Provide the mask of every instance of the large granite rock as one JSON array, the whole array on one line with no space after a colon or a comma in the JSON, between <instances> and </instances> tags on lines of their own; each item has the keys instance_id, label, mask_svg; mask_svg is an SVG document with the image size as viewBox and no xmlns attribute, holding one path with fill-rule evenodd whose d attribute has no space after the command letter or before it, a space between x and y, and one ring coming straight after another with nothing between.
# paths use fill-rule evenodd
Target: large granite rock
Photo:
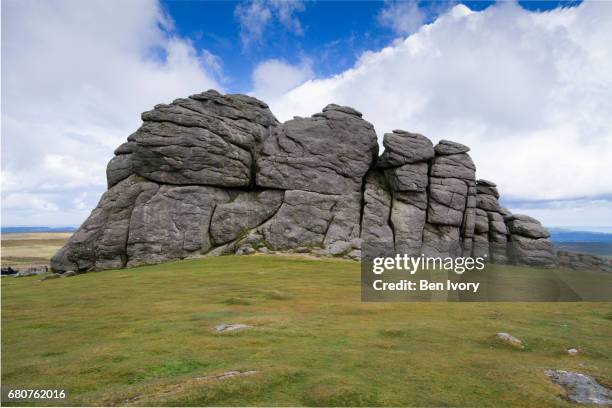
<instances>
[{"instance_id":1,"label":"large granite rock","mask_svg":"<svg viewBox=\"0 0 612 408\"><path fill-rule=\"evenodd\" d=\"M492 261L543 266L553 265L556 260L547 230L531 217L514 214L500 206L497 186L491 181L475 179L476 168L468 153L470 148L457 142L442 140L435 146L423 135L396 130L383 136L384 153L379 157L377 139L373 126L353 108L331 104L315 115L279 123L264 102L245 95L222 95L214 90L156 106L142 115L143 123L116 151L107 168L108 188L89 217L51 261L52 270L72 274L85 271L128 267L206 255L265 253L283 251L359 259L366 245L381 245L392 252L441 257L471 256L484 257Z\"/></svg>"},{"instance_id":2,"label":"large granite rock","mask_svg":"<svg viewBox=\"0 0 612 408\"><path fill-rule=\"evenodd\" d=\"M424 136L416 133L412 133L401 130L394 130L393 133L385 133L383 140L383 145L385 149L378 162L379 167L396 167L411 163L425 162L433 158L435 153L432 142Z\"/></svg>"},{"instance_id":3,"label":"large granite rock","mask_svg":"<svg viewBox=\"0 0 612 408\"><path fill-rule=\"evenodd\" d=\"M323 111L308 118L295 118L274 129L272 135L266 139L258 152L256 164L257 168L256 182L259 187L280 188L290 190L301 190L326 194L343 194L361 191L364 177L374 161L378 151L376 134L372 125L361 118L361 114L351 109L329 104Z\"/></svg>"}]
</instances>

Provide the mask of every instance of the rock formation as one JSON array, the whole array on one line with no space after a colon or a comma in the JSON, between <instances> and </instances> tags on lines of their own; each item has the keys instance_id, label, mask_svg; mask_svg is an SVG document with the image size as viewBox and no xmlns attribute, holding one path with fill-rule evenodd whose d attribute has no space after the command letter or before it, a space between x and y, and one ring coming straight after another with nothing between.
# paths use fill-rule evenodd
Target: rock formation
<instances>
[{"instance_id":1,"label":"rock formation","mask_svg":"<svg viewBox=\"0 0 612 408\"><path fill-rule=\"evenodd\" d=\"M423 135L396 130L383 136L384 153L379 157L375 128L352 108L331 104L309 118L298 117L281 124L262 101L243 95L222 95L212 90L158 106L142 115L143 124L116 152L107 169L108 189L89 217L67 243L50 261L55 272L98 270L136 266L205 255L278 251L310 252L317 255L360 259L362 247L372 242L390 245L395 251L412 255L444 256L484 256L492 261L551 266L555 260L548 233L534 218L512 214L498 204L499 195L495 183L476 179L476 170L467 146L444 140L435 145Z\"/></svg>"}]
</instances>

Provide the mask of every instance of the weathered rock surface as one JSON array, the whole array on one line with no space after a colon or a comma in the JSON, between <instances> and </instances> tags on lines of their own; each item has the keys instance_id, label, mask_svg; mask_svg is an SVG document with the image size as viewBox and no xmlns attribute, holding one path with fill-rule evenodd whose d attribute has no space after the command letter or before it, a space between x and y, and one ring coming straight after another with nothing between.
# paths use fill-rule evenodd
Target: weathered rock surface
<instances>
[{"instance_id":1,"label":"weathered rock surface","mask_svg":"<svg viewBox=\"0 0 612 408\"><path fill-rule=\"evenodd\" d=\"M391 205L392 199L390 191L386 188L384 178L381 173L372 172L367 175L366 180L363 198L364 202L363 213L361 223L361 236L362 240L368 243L372 243L381 244L394 242L394 234L390 224Z\"/></svg>"},{"instance_id":2,"label":"weathered rock surface","mask_svg":"<svg viewBox=\"0 0 612 408\"><path fill-rule=\"evenodd\" d=\"M509 245L508 250L512 258L520 260L520 262L528 265L543 266L548 266L556 264L556 258L552 243L548 238L551 234L535 219L525 215L515 214L504 217L509 233Z\"/></svg>"},{"instance_id":3,"label":"weathered rock surface","mask_svg":"<svg viewBox=\"0 0 612 408\"><path fill-rule=\"evenodd\" d=\"M449 155L465 153L469 152L470 148L466 146L456 142L445 140L440 140L438 144L434 148L436 155Z\"/></svg>"},{"instance_id":4,"label":"weathered rock surface","mask_svg":"<svg viewBox=\"0 0 612 408\"><path fill-rule=\"evenodd\" d=\"M523 349L525 348L524 342L520 339L508 333L502 332L496 334L496 339L499 341L509 345L516 348Z\"/></svg>"},{"instance_id":5,"label":"weathered rock surface","mask_svg":"<svg viewBox=\"0 0 612 408\"><path fill-rule=\"evenodd\" d=\"M51 261L53 271L63 273L129 267L205 255L269 253L281 251L359 259L365 244L377 243L414 256L482 256L498 262L550 265L556 262L548 232L533 218L513 214L500 206L498 189L493 182L475 179L476 167L468 153L470 149L459 143L443 140L436 145L423 135L397 130L383 136L385 150L379 158L375 128L353 108L331 104L309 118L298 117L284 123L278 122L265 103L244 95L222 95L215 91L208 91L155 107L142 115L143 125L117 148L107 168L108 188L89 217Z\"/></svg>"},{"instance_id":6,"label":"weathered rock surface","mask_svg":"<svg viewBox=\"0 0 612 408\"><path fill-rule=\"evenodd\" d=\"M416 133L412 133L401 130L394 130L393 133L385 133L383 140L383 145L385 149L378 162L378 167L396 167L411 163L425 162L433 158L435 154L432 142L424 136Z\"/></svg>"},{"instance_id":7,"label":"weathered rock surface","mask_svg":"<svg viewBox=\"0 0 612 408\"><path fill-rule=\"evenodd\" d=\"M217 245L226 243L234 240L241 234L260 225L274 214L282 204L284 195L284 191L280 190L262 190L264 191L241 192L237 196L232 202L219 204L215 209L213 217L210 224L210 233L213 243Z\"/></svg>"},{"instance_id":8,"label":"weathered rock surface","mask_svg":"<svg viewBox=\"0 0 612 408\"><path fill-rule=\"evenodd\" d=\"M584 404L604 405L607 406L612 405L612 390L604 386L591 376L585 374L563 370L549 370L544 373L555 384L559 385L564 389L566 398L573 403Z\"/></svg>"},{"instance_id":9,"label":"weathered rock surface","mask_svg":"<svg viewBox=\"0 0 612 408\"><path fill-rule=\"evenodd\" d=\"M231 324L220 324L216 326L215 327L215 332L229 332L246 329L250 328L254 327L253 326L245 324L233 323L229 323Z\"/></svg>"},{"instance_id":10,"label":"weathered rock surface","mask_svg":"<svg viewBox=\"0 0 612 408\"><path fill-rule=\"evenodd\" d=\"M364 177L377 156L378 148L376 134L372 125L361 118L361 114L349 108L329 104L322 112L314 115L310 118L295 118L275 128L271 136L265 140L258 153L256 182L259 187L278 188L290 190L301 190L326 194L343 194L361 191Z\"/></svg>"}]
</instances>

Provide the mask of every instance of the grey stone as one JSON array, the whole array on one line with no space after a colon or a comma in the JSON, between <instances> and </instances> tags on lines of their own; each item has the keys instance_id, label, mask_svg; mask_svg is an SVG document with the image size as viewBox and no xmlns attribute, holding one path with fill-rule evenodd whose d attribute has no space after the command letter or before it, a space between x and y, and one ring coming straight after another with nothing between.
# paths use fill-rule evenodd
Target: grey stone
<instances>
[{"instance_id":1,"label":"grey stone","mask_svg":"<svg viewBox=\"0 0 612 408\"><path fill-rule=\"evenodd\" d=\"M262 191L240 192L231 202L218 204L215 208L214 212L210 225L210 234L214 245L224 244L236 239L241 234L260 225L272 216L279 209L283 199L284 193L282 190L264 190Z\"/></svg>"},{"instance_id":2,"label":"grey stone","mask_svg":"<svg viewBox=\"0 0 612 408\"><path fill-rule=\"evenodd\" d=\"M477 180L477 194L481 194L489 195L494 196L497 200L500 196L496 186L491 182L484 180Z\"/></svg>"},{"instance_id":3,"label":"grey stone","mask_svg":"<svg viewBox=\"0 0 612 408\"><path fill-rule=\"evenodd\" d=\"M370 167L378 151L376 134L372 125L356 115L347 113L342 110L332 109L308 118L293 119L276 128L270 137L266 139L257 154L257 171L256 182L258 186L315 192L327 194L343 194L361 191L363 178Z\"/></svg>"},{"instance_id":4,"label":"grey stone","mask_svg":"<svg viewBox=\"0 0 612 408\"><path fill-rule=\"evenodd\" d=\"M180 126L170 122L145 122L141 127L131 138L136 144L132 158L134 172L150 180L162 183L173 184L187 184L208 185L230 187L245 187L250 185L251 181L252 155L248 150L225 140L220 136L204 128Z\"/></svg>"},{"instance_id":5,"label":"grey stone","mask_svg":"<svg viewBox=\"0 0 612 408\"><path fill-rule=\"evenodd\" d=\"M470 156L465 153L461 154L457 154L445 156L436 156L432 164L430 172L430 177L447 178L456 178L470 180L475 180L475 166Z\"/></svg>"},{"instance_id":6,"label":"grey stone","mask_svg":"<svg viewBox=\"0 0 612 408\"><path fill-rule=\"evenodd\" d=\"M185 258L191 256L197 256L211 249L212 245L209 236L209 226L213 211L216 205L228 202L230 198L226 191L214 187L196 186L175 186L163 185L152 195L145 197L139 197L131 216L129 236L127 242L127 266L135 266Z\"/></svg>"},{"instance_id":7,"label":"grey stone","mask_svg":"<svg viewBox=\"0 0 612 408\"><path fill-rule=\"evenodd\" d=\"M133 153L135 145L135 143L131 142L125 142L115 149L114 154L117 155L129 154Z\"/></svg>"},{"instance_id":8,"label":"grey stone","mask_svg":"<svg viewBox=\"0 0 612 408\"><path fill-rule=\"evenodd\" d=\"M459 228L452 226L425 224L423 231L423 239L422 252L425 256L432 257L457 257L461 256L462 250L461 246Z\"/></svg>"},{"instance_id":9,"label":"grey stone","mask_svg":"<svg viewBox=\"0 0 612 408\"><path fill-rule=\"evenodd\" d=\"M452 178L439 178L431 177L429 189L429 206L427 214L427 222L431 224L457 226L461 226L463 219L463 214L466 207L467 199L468 187L463 180Z\"/></svg>"},{"instance_id":10,"label":"grey stone","mask_svg":"<svg viewBox=\"0 0 612 408\"><path fill-rule=\"evenodd\" d=\"M257 252L252 246L248 245L243 245L236 249L235 254L238 255L248 255L253 254L256 252Z\"/></svg>"},{"instance_id":11,"label":"grey stone","mask_svg":"<svg viewBox=\"0 0 612 408\"><path fill-rule=\"evenodd\" d=\"M144 181L136 176L130 176L104 193L97 206L88 218L66 243L51 259L51 268L55 271L82 271L118 268L126 266L127 257L126 246L132 211L139 195L148 196L155 193L158 188L156 184Z\"/></svg>"},{"instance_id":12,"label":"grey stone","mask_svg":"<svg viewBox=\"0 0 612 408\"><path fill-rule=\"evenodd\" d=\"M477 185L476 188L478 190L478 194L479 194L489 195L499 199L499 192L498 192L496 187L492 187L486 186Z\"/></svg>"},{"instance_id":13,"label":"grey stone","mask_svg":"<svg viewBox=\"0 0 612 408\"><path fill-rule=\"evenodd\" d=\"M523 349L525 348L524 342L520 339L507 333L501 332L496 334L496 338L500 341L509 345L516 348Z\"/></svg>"},{"instance_id":14,"label":"grey stone","mask_svg":"<svg viewBox=\"0 0 612 408\"><path fill-rule=\"evenodd\" d=\"M391 211L390 222L393 227L395 252L401 254L406 254L410 256L419 256L421 253L423 234L423 230L426 220L426 211L414 205L394 197ZM402 195L405 198L407 194Z\"/></svg>"},{"instance_id":15,"label":"grey stone","mask_svg":"<svg viewBox=\"0 0 612 408\"><path fill-rule=\"evenodd\" d=\"M456 142L445 140L440 140L438 144L434 148L436 155L449 155L465 153L469 152L470 148L462 144Z\"/></svg>"},{"instance_id":16,"label":"grey stone","mask_svg":"<svg viewBox=\"0 0 612 408\"><path fill-rule=\"evenodd\" d=\"M277 250L291 249L303 246L322 248L335 242L340 241L350 242L354 238L359 237L360 207L360 193L344 195L332 195L296 190L285 191L285 197L282 205L275 215L258 229L263 235L265 241L272 249Z\"/></svg>"},{"instance_id":17,"label":"grey stone","mask_svg":"<svg viewBox=\"0 0 612 408\"><path fill-rule=\"evenodd\" d=\"M489 230L491 234L497 234L502 235L505 237L508 233L508 229L501 214L494 212L488 212L487 214L489 221Z\"/></svg>"},{"instance_id":18,"label":"grey stone","mask_svg":"<svg viewBox=\"0 0 612 408\"><path fill-rule=\"evenodd\" d=\"M384 178L380 173L372 172L367 175L366 180L363 198L364 202L363 214L361 222L361 239L369 245L374 243L379 244L393 244L394 240L394 236L390 224L391 201L392 199L391 194L387 189Z\"/></svg>"},{"instance_id":19,"label":"grey stone","mask_svg":"<svg viewBox=\"0 0 612 408\"><path fill-rule=\"evenodd\" d=\"M108 163L106 172L107 178L107 186L109 189L115 185L119 182L125 179L134 173L132 159L132 154L121 154L116 156Z\"/></svg>"},{"instance_id":20,"label":"grey stone","mask_svg":"<svg viewBox=\"0 0 612 408\"><path fill-rule=\"evenodd\" d=\"M468 186L468 195L466 201L466 207L464 212L463 217L461 228L461 235L464 239L469 238L473 238L475 232L476 220L476 188L473 186Z\"/></svg>"},{"instance_id":21,"label":"grey stone","mask_svg":"<svg viewBox=\"0 0 612 408\"><path fill-rule=\"evenodd\" d=\"M508 249L511 261L515 263L536 266L552 266L556 263L556 259L551 241L546 238L535 239L518 235L511 235L508 245Z\"/></svg>"},{"instance_id":22,"label":"grey stone","mask_svg":"<svg viewBox=\"0 0 612 408\"><path fill-rule=\"evenodd\" d=\"M420 134L407 132L400 130L394 130L393 133L385 133L383 140L383 145L385 149L382 155L378 161L378 166L384 168L401 166L405 164L422 162L427 161L433 158L435 154L432 142L427 138Z\"/></svg>"},{"instance_id":23,"label":"grey stone","mask_svg":"<svg viewBox=\"0 0 612 408\"><path fill-rule=\"evenodd\" d=\"M399 130L384 135L384 154L377 159L378 147L375 129L353 108L331 104L309 118L295 118L280 125L265 103L246 95L224 95L212 90L156 106L142 115L144 123L117 149L107 168L108 189L90 216L51 261L54 272L80 273L85 271L128 267L193 257L216 255L306 251L316 256L338 256L357 260L373 244L383 244L390 250L416 255L451 257L472 255L485 257L491 261L544 266L557 262L546 229L532 217L512 214L499 206L497 186L488 180L475 180L475 166L465 145L443 140L436 147L424 136ZM597 265L605 269L612 265L569 254L561 257L568 266Z\"/></svg>"},{"instance_id":24,"label":"grey stone","mask_svg":"<svg viewBox=\"0 0 612 408\"><path fill-rule=\"evenodd\" d=\"M69 277L76 276L77 274L77 272L73 271L67 271L62 274L61 273L61 277L66 278L64 277Z\"/></svg>"},{"instance_id":25,"label":"grey stone","mask_svg":"<svg viewBox=\"0 0 612 408\"><path fill-rule=\"evenodd\" d=\"M591 376L581 373L563 370L548 370L544 373L555 384L559 385L564 389L566 398L573 403L583 404L604 405L608 406L612 404L612 390L599 383L596 379Z\"/></svg>"},{"instance_id":26,"label":"grey stone","mask_svg":"<svg viewBox=\"0 0 612 408\"><path fill-rule=\"evenodd\" d=\"M545 228L536 220L530 217L515 214L507 221L508 227L511 233L514 234L537 239L540 238L548 238L550 235L549 231Z\"/></svg>"},{"instance_id":27,"label":"grey stone","mask_svg":"<svg viewBox=\"0 0 612 408\"><path fill-rule=\"evenodd\" d=\"M488 214L486 211L479 208L475 208L475 234L487 234L489 230L489 223Z\"/></svg>"},{"instance_id":28,"label":"grey stone","mask_svg":"<svg viewBox=\"0 0 612 408\"><path fill-rule=\"evenodd\" d=\"M579 253L564 251L557 251L558 265L578 270L597 270L607 272L612 272L612 260L604 257L597 256L590 254Z\"/></svg>"},{"instance_id":29,"label":"grey stone","mask_svg":"<svg viewBox=\"0 0 612 408\"><path fill-rule=\"evenodd\" d=\"M425 191L429 183L428 172L428 163L410 163L401 166L388 169L385 170L385 174L389 182L391 189L395 191Z\"/></svg>"},{"instance_id":30,"label":"grey stone","mask_svg":"<svg viewBox=\"0 0 612 408\"><path fill-rule=\"evenodd\" d=\"M490 258L488 234L481 234L475 233L473 240L473 257L478 258L484 258L488 260Z\"/></svg>"},{"instance_id":31,"label":"grey stone","mask_svg":"<svg viewBox=\"0 0 612 408\"><path fill-rule=\"evenodd\" d=\"M239 330L248 329L254 327L251 325L245 324L241 324L231 323L229 324L220 324L216 326L215 327L215 331L218 332L230 332Z\"/></svg>"},{"instance_id":32,"label":"grey stone","mask_svg":"<svg viewBox=\"0 0 612 408\"><path fill-rule=\"evenodd\" d=\"M500 212L500 206L498 200L494 196L486 194L477 194L476 198L477 204L477 208L484 210L488 212Z\"/></svg>"}]
</instances>

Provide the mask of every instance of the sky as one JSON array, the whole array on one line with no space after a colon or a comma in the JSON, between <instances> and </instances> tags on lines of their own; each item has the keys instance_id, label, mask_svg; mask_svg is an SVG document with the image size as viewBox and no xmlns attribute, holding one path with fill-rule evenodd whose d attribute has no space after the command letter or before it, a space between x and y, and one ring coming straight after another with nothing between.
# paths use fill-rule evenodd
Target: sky
<instances>
[{"instance_id":1,"label":"sky","mask_svg":"<svg viewBox=\"0 0 612 408\"><path fill-rule=\"evenodd\" d=\"M398 128L424 134L435 142L447 138L470 146L478 177L496 181L504 204L513 211L533 215L548 226L612 226L612 44L612 2L520 2L308 1L252 0L237 2L132 0L128 1L28 0L2 1L2 106L1 221L3 226L77 226L87 217L106 188L105 169L114 149L140 126L140 113L162 103L212 88L228 93L246 93L266 101L279 120L314 114L330 102L356 107L374 126L381 141L384 133Z\"/></svg>"}]
</instances>

